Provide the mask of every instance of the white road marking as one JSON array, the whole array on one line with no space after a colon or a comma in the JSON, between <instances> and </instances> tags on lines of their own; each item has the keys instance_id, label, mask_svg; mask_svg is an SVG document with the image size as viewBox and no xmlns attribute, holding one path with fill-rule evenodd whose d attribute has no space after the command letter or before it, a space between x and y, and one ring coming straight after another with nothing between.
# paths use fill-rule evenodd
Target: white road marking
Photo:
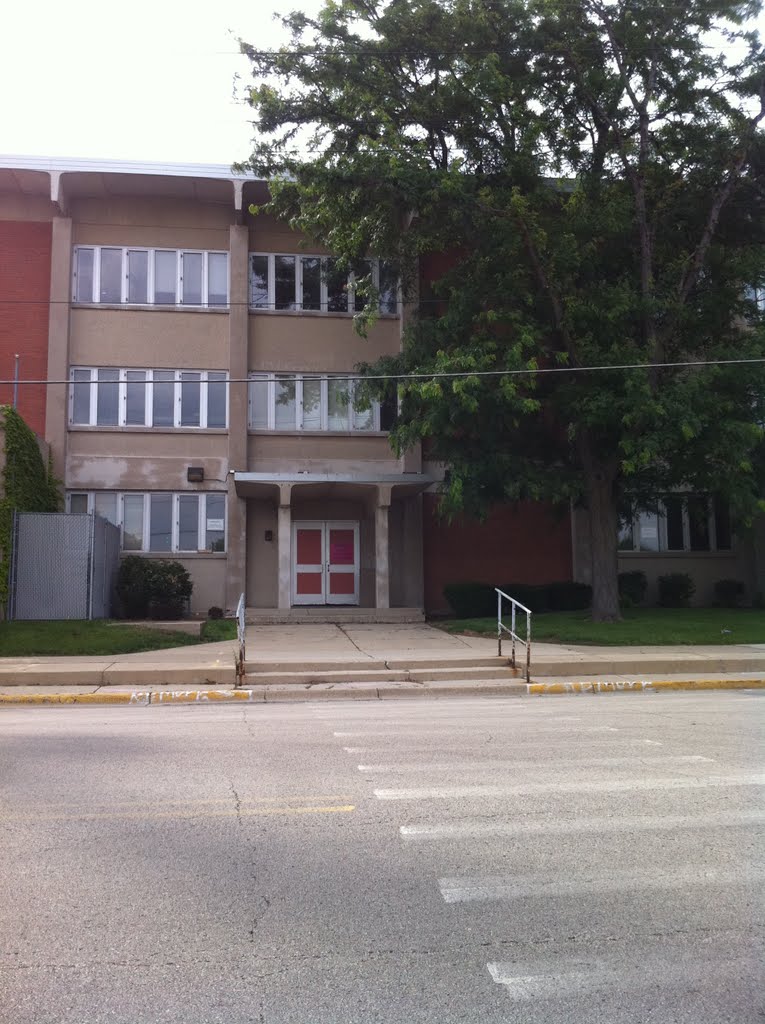
<instances>
[{"instance_id":1,"label":"white road marking","mask_svg":"<svg viewBox=\"0 0 765 1024\"><path fill-rule=\"evenodd\" d=\"M648 745L662 746L663 745L660 741L650 740L652 739L647 739L643 742Z\"/></svg>"},{"instance_id":2,"label":"white road marking","mask_svg":"<svg viewBox=\"0 0 765 1024\"><path fill-rule=\"evenodd\" d=\"M387 737L408 738L417 738L423 736L441 736L445 737L456 734L462 737L471 732L489 729L493 734L501 734L514 739L511 729L506 731L505 726L518 726L522 728L529 723L506 719L479 723L474 726L469 722L458 722L453 725L446 725L442 728L424 729L418 724L407 723L396 729L387 728L391 723L385 722L386 728L348 731L334 731L333 736L339 738L368 737L372 739ZM562 727L534 725L534 736L548 733L557 734L570 731L568 724L564 723ZM578 734L604 732L620 732L618 728L606 726L585 726L576 730Z\"/></svg>"},{"instance_id":3,"label":"white road marking","mask_svg":"<svg viewBox=\"0 0 765 1024\"><path fill-rule=\"evenodd\" d=\"M677 777L646 779L561 781L502 786L498 785L477 785L396 789L375 789L373 795L382 800L444 799L466 797L497 797L529 795L543 793L571 793L588 792L593 793L714 788L744 786L765 786L765 774L742 774L726 776L710 776L702 779Z\"/></svg>"},{"instance_id":4,"label":"white road marking","mask_svg":"<svg viewBox=\"0 0 765 1024\"><path fill-rule=\"evenodd\" d=\"M564 999L600 991L606 993L616 989L621 993L628 989L633 991L649 987L655 992L656 983L668 987L680 983L687 992L689 983L694 986L713 985L716 979L731 976L756 979L761 976L761 970L754 961L750 963L735 960L693 961L685 959L672 963L665 960L651 963L648 970L644 962L616 967L595 966L586 970L579 969L557 973L518 974L518 963L508 962L487 963L487 968L495 983L505 986L511 999L520 1002L544 999Z\"/></svg>"},{"instance_id":5,"label":"white road marking","mask_svg":"<svg viewBox=\"0 0 765 1024\"><path fill-rule=\"evenodd\" d=\"M668 867L664 873L656 866L639 873L634 870L608 872L595 868L583 864L580 874L550 875L450 878L439 879L439 887L444 900L448 904L466 902L508 901L541 897L550 898L633 891L671 890L697 886L735 886L750 885L765 880L765 867L750 865L739 865L732 869L717 869L705 867Z\"/></svg>"},{"instance_id":6,"label":"white road marking","mask_svg":"<svg viewBox=\"0 0 765 1024\"><path fill-rule=\"evenodd\" d=\"M711 828L756 825L765 823L765 811L722 812L718 814L701 814L697 816L640 816L616 818L588 818L518 821L510 823L489 822L412 826L400 826L400 835L407 841L473 838L498 836L507 837L524 837L532 835L559 835L583 833L613 833L683 829L700 830Z\"/></svg>"},{"instance_id":7,"label":"white road marking","mask_svg":"<svg viewBox=\"0 0 765 1024\"><path fill-rule=\"evenodd\" d=\"M357 765L359 772L402 773L412 772L471 771L488 770L495 768L541 771L559 771L565 768L572 770L594 767L616 767L620 766L635 767L637 763L634 757L590 758L580 760L552 758L544 761L502 760L490 760L459 762L413 762L409 764L389 764ZM640 766L699 763L713 763L715 759L699 755L656 756L649 760L643 759L639 762Z\"/></svg>"}]
</instances>

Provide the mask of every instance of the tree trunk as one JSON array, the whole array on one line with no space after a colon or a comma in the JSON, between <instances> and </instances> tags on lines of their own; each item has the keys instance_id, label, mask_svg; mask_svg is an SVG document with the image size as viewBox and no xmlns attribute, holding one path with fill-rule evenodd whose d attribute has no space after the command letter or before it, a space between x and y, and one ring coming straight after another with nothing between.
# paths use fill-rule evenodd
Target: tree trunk
<instances>
[{"instance_id":1,"label":"tree trunk","mask_svg":"<svg viewBox=\"0 0 765 1024\"><path fill-rule=\"evenodd\" d=\"M599 622L615 622L621 619L618 590L618 516L615 499L615 472L596 463L589 466L585 474L587 501L589 510L592 589L592 620Z\"/></svg>"}]
</instances>

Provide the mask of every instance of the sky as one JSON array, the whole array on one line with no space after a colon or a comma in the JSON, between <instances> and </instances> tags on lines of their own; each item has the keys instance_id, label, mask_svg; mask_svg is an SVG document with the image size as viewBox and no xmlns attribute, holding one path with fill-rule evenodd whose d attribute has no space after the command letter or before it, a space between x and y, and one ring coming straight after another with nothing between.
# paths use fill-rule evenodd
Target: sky
<instances>
[{"instance_id":1,"label":"sky","mask_svg":"<svg viewBox=\"0 0 765 1024\"><path fill-rule=\"evenodd\" d=\"M185 163L228 164L248 157L253 133L248 118L252 111L234 97L236 75L241 85L249 80L249 63L237 52L237 36L263 49L286 42L273 14L298 8L315 12L321 0L183 0L126 0L122 4L101 0L15 0L5 10L0 38L0 151L6 154L57 156ZM765 31L765 15L758 26Z\"/></svg>"}]
</instances>

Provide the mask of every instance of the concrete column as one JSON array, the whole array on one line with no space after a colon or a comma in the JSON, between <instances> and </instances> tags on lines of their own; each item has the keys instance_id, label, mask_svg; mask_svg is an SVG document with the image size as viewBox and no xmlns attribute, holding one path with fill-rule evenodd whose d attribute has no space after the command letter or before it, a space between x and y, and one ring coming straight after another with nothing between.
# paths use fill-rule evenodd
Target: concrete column
<instances>
[{"instance_id":1,"label":"concrete column","mask_svg":"<svg viewBox=\"0 0 765 1024\"><path fill-rule=\"evenodd\" d=\"M52 224L51 268L47 375L50 380L67 381L69 376L69 352L72 267L72 220L68 217L54 217ZM68 384L63 384L48 385L46 399L45 440L50 444L54 475L66 484L65 471L68 430Z\"/></svg>"},{"instance_id":2,"label":"concrete column","mask_svg":"<svg viewBox=\"0 0 765 1024\"><path fill-rule=\"evenodd\" d=\"M278 551L278 609L287 609L291 607L291 576L292 562L291 539L292 535L291 496L291 485L279 485L280 495L278 513L278 529L277 533Z\"/></svg>"},{"instance_id":3,"label":"concrete column","mask_svg":"<svg viewBox=\"0 0 765 1024\"><path fill-rule=\"evenodd\" d=\"M377 492L377 503L375 513L375 608L390 608L389 551L389 514L391 495L391 486L378 485Z\"/></svg>"},{"instance_id":4,"label":"concrete column","mask_svg":"<svg viewBox=\"0 0 765 1024\"><path fill-rule=\"evenodd\" d=\"M246 500L239 497L236 493L231 472L247 470L247 384L239 382L247 377L248 331L248 234L246 226L231 225L229 232L230 289L228 367L230 379L229 392L228 466L229 474L228 499L228 537L226 587L226 606L234 609L241 593L246 592Z\"/></svg>"}]
</instances>

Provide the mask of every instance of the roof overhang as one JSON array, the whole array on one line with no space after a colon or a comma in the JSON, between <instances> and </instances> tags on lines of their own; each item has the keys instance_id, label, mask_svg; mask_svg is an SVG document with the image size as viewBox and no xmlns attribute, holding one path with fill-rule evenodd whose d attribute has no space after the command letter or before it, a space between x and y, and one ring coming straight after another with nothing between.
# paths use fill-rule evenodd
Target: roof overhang
<instances>
[{"instance_id":1,"label":"roof overhang","mask_svg":"<svg viewBox=\"0 0 765 1024\"><path fill-rule=\"evenodd\" d=\"M332 493L353 488L370 490L374 488L389 488L393 498L420 493L439 481L435 477L420 473L387 474L383 473L342 473L302 472L233 472L236 491L240 497L276 497L282 487L310 487L318 492L324 489Z\"/></svg>"}]
</instances>

